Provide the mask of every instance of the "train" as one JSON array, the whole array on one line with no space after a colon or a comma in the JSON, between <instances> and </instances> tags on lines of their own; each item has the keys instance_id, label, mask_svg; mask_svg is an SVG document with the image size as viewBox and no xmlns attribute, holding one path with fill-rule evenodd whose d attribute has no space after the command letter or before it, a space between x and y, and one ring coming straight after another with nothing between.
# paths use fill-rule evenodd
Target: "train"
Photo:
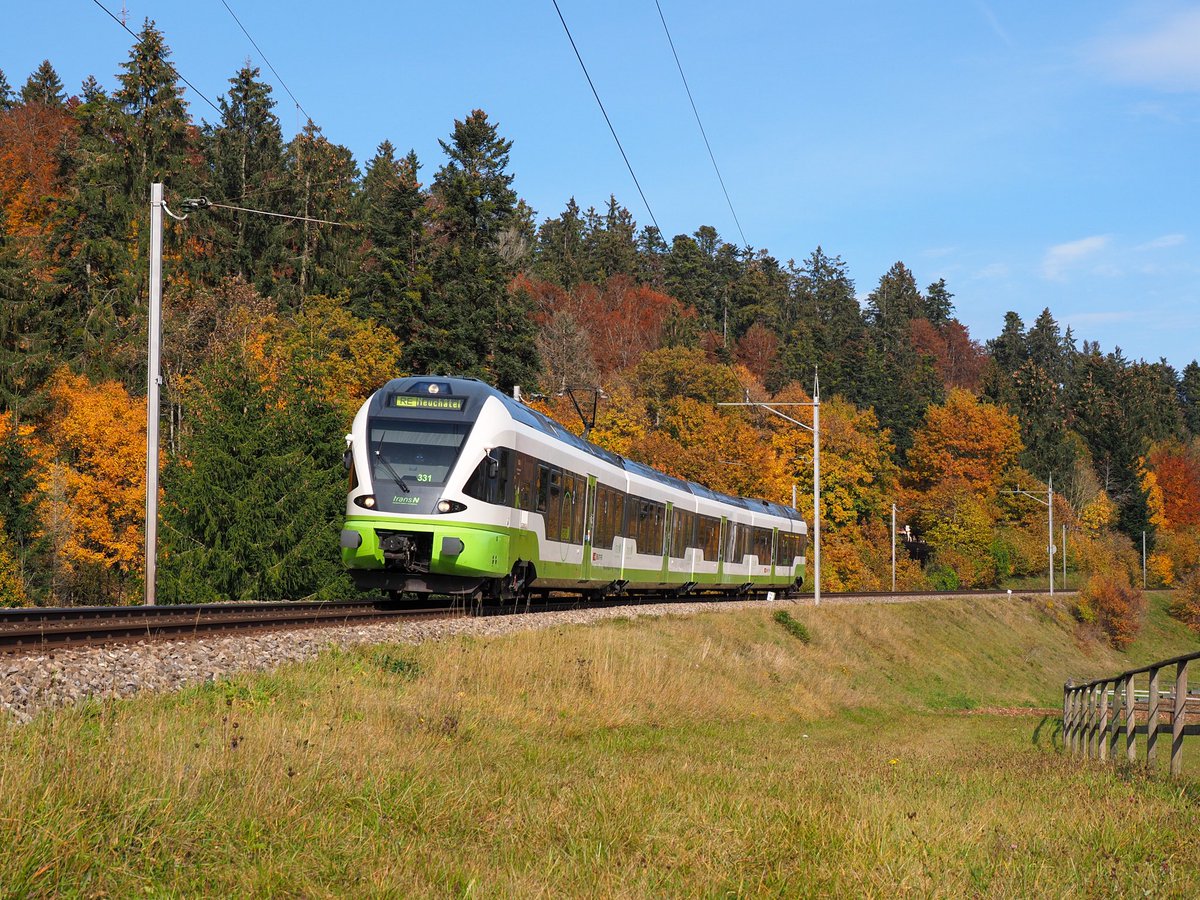
<instances>
[{"instance_id":1,"label":"train","mask_svg":"<svg viewBox=\"0 0 1200 900\"><path fill-rule=\"evenodd\" d=\"M593 599L617 596L785 596L798 590L804 576L808 525L796 510L773 502L727 495L670 475L596 446L519 400L471 377L413 376L390 380L363 403L354 419L344 456L349 486L340 544L343 561L356 587L398 599L413 595L451 595L477 603L505 603L567 593Z\"/></svg>"}]
</instances>

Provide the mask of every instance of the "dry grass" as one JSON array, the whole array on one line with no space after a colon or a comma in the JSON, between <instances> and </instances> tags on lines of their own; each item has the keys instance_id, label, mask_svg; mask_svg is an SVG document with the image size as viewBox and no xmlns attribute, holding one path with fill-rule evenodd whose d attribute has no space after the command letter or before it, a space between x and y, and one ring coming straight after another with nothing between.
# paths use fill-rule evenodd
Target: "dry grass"
<instances>
[{"instance_id":1,"label":"dry grass","mask_svg":"<svg viewBox=\"0 0 1200 900\"><path fill-rule=\"evenodd\" d=\"M568 628L503 638L331 653L317 663L156 698L102 703L44 717L26 728L0 728L0 895L558 896L737 895L1017 895L1200 894L1200 863L1193 844L1200 827L1200 791L1195 780L1174 784L1128 771L1078 765L1056 753L1053 721L960 714L977 706L1058 706L1062 678L1117 671L1137 660L1080 637L1058 606L992 601L790 609L813 636L807 647L782 629L766 610ZM1156 654L1182 651L1190 639L1153 617L1144 644Z\"/></svg>"}]
</instances>

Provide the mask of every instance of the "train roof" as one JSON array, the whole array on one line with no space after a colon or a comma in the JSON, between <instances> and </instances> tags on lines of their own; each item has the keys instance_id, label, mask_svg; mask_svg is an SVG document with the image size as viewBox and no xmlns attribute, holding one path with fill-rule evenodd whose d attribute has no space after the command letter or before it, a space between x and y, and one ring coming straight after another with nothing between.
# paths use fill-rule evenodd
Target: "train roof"
<instances>
[{"instance_id":1,"label":"train roof","mask_svg":"<svg viewBox=\"0 0 1200 900\"><path fill-rule=\"evenodd\" d=\"M549 417L478 379L455 376L412 376L389 381L378 394L425 393L431 385L437 385L436 392L448 396L464 397L481 401L491 396L499 400L513 419L572 447L626 471L695 496L757 512L799 521L803 518L796 510L767 500L738 497L719 492L698 483L674 477L644 464L621 456L589 442Z\"/></svg>"}]
</instances>

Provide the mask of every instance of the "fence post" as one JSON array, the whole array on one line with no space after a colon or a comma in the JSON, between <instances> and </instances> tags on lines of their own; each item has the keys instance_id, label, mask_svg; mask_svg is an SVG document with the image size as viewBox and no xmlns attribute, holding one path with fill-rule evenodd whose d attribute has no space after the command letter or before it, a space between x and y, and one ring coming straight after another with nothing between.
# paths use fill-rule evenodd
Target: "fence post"
<instances>
[{"instance_id":1,"label":"fence post","mask_svg":"<svg viewBox=\"0 0 1200 900\"><path fill-rule=\"evenodd\" d=\"M1136 712L1135 677L1131 674L1125 680L1125 705L1126 717L1125 722L1126 756L1127 761L1132 764L1136 761Z\"/></svg>"},{"instance_id":2,"label":"fence post","mask_svg":"<svg viewBox=\"0 0 1200 900\"><path fill-rule=\"evenodd\" d=\"M1088 692L1088 706L1089 710L1087 735L1086 733L1087 753L1088 758L1099 758L1099 750L1096 738L1099 726L1099 686L1093 685Z\"/></svg>"},{"instance_id":3,"label":"fence post","mask_svg":"<svg viewBox=\"0 0 1200 900\"><path fill-rule=\"evenodd\" d=\"M1171 776L1179 776L1182 772L1183 742L1186 717L1186 705L1188 689L1188 660L1177 663L1172 722L1172 750L1170 766Z\"/></svg>"},{"instance_id":4,"label":"fence post","mask_svg":"<svg viewBox=\"0 0 1200 900\"><path fill-rule=\"evenodd\" d=\"M1123 679L1118 679L1113 682L1113 694L1108 736L1109 746L1109 760L1115 763L1118 758L1118 746L1123 708Z\"/></svg>"},{"instance_id":5,"label":"fence post","mask_svg":"<svg viewBox=\"0 0 1200 900\"><path fill-rule=\"evenodd\" d=\"M1147 722L1146 769L1153 772L1156 765L1156 751L1158 735L1158 721L1160 709L1159 686L1159 667L1150 668Z\"/></svg>"},{"instance_id":6,"label":"fence post","mask_svg":"<svg viewBox=\"0 0 1200 900\"><path fill-rule=\"evenodd\" d=\"M1097 734L1097 758L1102 761L1107 760L1108 752L1108 731L1109 719L1107 682L1101 682L1098 688L1100 694L1099 699L1099 710Z\"/></svg>"}]
</instances>

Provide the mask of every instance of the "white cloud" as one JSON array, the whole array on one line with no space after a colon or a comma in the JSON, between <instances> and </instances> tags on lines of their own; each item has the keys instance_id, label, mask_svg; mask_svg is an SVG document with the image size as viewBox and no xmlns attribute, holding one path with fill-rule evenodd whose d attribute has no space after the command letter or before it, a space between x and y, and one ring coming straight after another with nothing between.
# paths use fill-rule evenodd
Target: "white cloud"
<instances>
[{"instance_id":1,"label":"white cloud","mask_svg":"<svg viewBox=\"0 0 1200 900\"><path fill-rule=\"evenodd\" d=\"M1178 233L1174 233L1161 236L1136 247L1135 250L1143 251L1170 248L1183 245L1186 241L1186 235Z\"/></svg>"},{"instance_id":2,"label":"white cloud","mask_svg":"<svg viewBox=\"0 0 1200 900\"><path fill-rule=\"evenodd\" d=\"M1180 11L1156 23L1154 27L1141 33L1101 40L1093 46L1090 54L1093 62L1118 81L1174 91L1200 91L1200 9L1192 8Z\"/></svg>"},{"instance_id":3,"label":"white cloud","mask_svg":"<svg viewBox=\"0 0 1200 900\"><path fill-rule=\"evenodd\" d=\"M1042 263L1042 273L1048 280L1063 280L1067 269L1106 248L1112 239L1109 235L1097 235L1053 246L1047 250Z\"/></svg>"},{"instance_id":4,"label":"white cloud","mask_svg":"<svg viewBox=\"0 0 1200 900\"><path fill-rule=\"evenodd\" d=\"M1009 267L1006 263L996 262L985 266L974 275L974 279L990 279L1006 277L1010 271Z\"/></svg>"}]
</instances>

